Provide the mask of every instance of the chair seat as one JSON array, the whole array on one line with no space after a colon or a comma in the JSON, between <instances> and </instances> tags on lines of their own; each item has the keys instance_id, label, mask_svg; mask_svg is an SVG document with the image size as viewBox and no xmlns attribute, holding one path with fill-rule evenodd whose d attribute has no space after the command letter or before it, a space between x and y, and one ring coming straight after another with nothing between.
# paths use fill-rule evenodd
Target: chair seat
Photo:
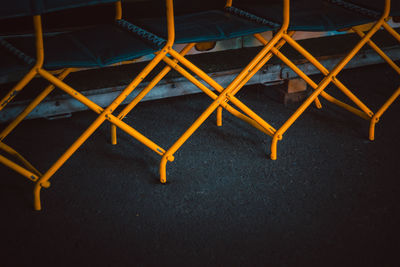
<instances>
[{"instance_id":1,"label":"chair seat","mask_svg":"<svg viewBox=\"0 0 400 267\"><path fill-rule=\"evenodd\" d=\"M125 30L114 24L104 24L74 31L61 33L50 35L44 37L45 58L44 67L47 69L58 69L68 67L75 67L79 68L86 67L102 67L123 61L130 60L146 55L151 54L159 50L159 46L147 41L132 33ZM35 58L35 42L34 37L14 37L6 40L11 44L31 57Z\"/></svg>"},{"instance_id":2,"label":"chair seat","mask_svg":"<svg viewBox=\"0 0 400 267\"><path fill-rule=\"evenodd\" d=\"M209 41L216 41L230 39L247 35L273 30L270 26L265 26L239 17L222 10L210 10L207 11L177 16L175 16L175 28L176 34L175 42L178 43L204 42ZM153 33L164 38L167 38L167 28L164 22L165 18L159 17L161 18L155 18L143 19L136 22L136 24Z\"/></svg>"},{"instance_id":3,"label":"chair seat","mask_svg":"<svg viewBox=\"0 0 400 267\"><path fill-rule=\"evenodd\" d=\"M290 10L291 15L289 30L300 31L332 31L344 29L349 27L368 23L373 21L373 19L360 14L355 13L343 8L321 0L298 0L294 1L291 1ZM277 23L282 23L283 17L283 2L280 0L274 0L263 3L260 1L251 3L244 1L234 2L236 7L258 16Z\"/></svg>"}]
</instances>

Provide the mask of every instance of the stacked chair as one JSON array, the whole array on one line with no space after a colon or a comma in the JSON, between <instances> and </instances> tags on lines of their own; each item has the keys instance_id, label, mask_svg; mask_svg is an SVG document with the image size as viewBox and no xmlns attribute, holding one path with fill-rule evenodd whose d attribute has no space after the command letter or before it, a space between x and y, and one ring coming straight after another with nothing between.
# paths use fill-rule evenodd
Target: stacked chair
<instances>
[{"instance_id":1,"label":"stacked chair","mask_svg":"<svg viewBox=\"0 0 400 267\"><path fill-rule=\"evenodd\" d=\"M390 14L390 0L382 1L382 7L371 1L309 0L273 0L269 1L253 0L227 0L225 7L173 16L173 2L177 5L186 2L181 0L166 0L166 16L135 20L133 24L122 19L121 2L113 0L93 1L82 0L34 1L37 5L31 5L29 0L18 0L13 2L16 6L0 10L0 18L8 18L20 16L32 16L35 30L35 37L7 38L0 38L0 52L8 62L4 67L0 65L0 71L8 70L8 64L17 69L26 68L29 73L0 101L0 110L4 108L37 74L51 83L15 120L0 133L0 149L6 154L16 159L18 163L0 154L0 162L34 182L34 206L36 210L41 210L40 193L42 187L49 188L49 180L54 174L83 143L107 120L111 123L111 142L117 144L117 127L141 142L162 157L160 165L160 182L166 183L166 164L174 160L174 154L206 120L217 110L217 125L222 126L222 111L225 110L256 128L272 138L271 151L271 159L277 159L277 143L282 139L284 134L312 103L322 109L319 96L371 122L371 130L383 113L394 101L400 93L400 87L375 115L336 77L364 45L368 44L374 49L400 74L400 68L372 42L371 38L382 26L400 42L399 34L387 24ZM59 88L87 106L99 115L91 125L44 174L36 170L31 164L3 141L25 117L55 88ZM173 69L190 81L213 100L208 107L169 149L165 150L124 122L125 116ZM273 56L278 57L315 90L280 128L276 129L239 100L236 95L240 90ZM212 42L245 36L252 35L264 46L228 86L224 88L184 56L199 42ZM154 53L154 57L136 77L108 107L102 108L65 83L63 79L76 69L91 67L103 67ZM341 30L350 28L362 38L347 55L330 71L291 37L297 31L324 31ZM76 30L50 35L42 34L41 15L50 12L76 7L97 5L101 3L115 3L116 14L114 23L97 25ZM279 50L288 43L314 65L325 77L318 85ZM162 60L167 64L148 84L116 117L113 112ZM325 90L331 82L337 86L357 107L349 105L329 95ZM274 31L273 37L268 41L263 38L261 32ZM369 23L373 25L365 33L357 27ZM176 51L172 44L187 44L181 51ZM51 70L62 70L57 78ZM157 5L162 5L163 1L157 1Z\"/></svg>"}]
</instances>

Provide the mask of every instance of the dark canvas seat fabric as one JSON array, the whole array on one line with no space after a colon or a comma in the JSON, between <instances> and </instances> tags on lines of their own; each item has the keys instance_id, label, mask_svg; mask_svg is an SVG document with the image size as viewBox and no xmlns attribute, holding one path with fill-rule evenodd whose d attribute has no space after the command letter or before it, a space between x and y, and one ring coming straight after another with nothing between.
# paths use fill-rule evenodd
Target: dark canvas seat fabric
<instances>
[{"instance_id":1,"label":"dark canvas seat fabric","mask_svg":"<svg viewBox=\"0 0 400 267\"><path fill-rule=\"evenodd\" d=\"M289 30L300 31L331 31L343 29L354 26L368 23L374 20L370 17L356 13L339 6L323 0L291 0L290 7L291 19L290 21ZM277 23L282 23L282 1L278 0L266 1L243 1L234 1L234 6L253 14Z\"/></svg>"},{"instance_id":2,"label":"dark canvas seat fabric","mask_svg":"<svg viewBox=\"0 0 400 267\"><path fill-rule=\"evenodd\" d=\"M224 40L251 34L265 32L276 28L266 25L262 25L229 13L223 10L208 10L210 11L197 12L183 15L175 16L175 43L184 43L214 41ZM137 21L136 24L157 35L166 38L167 34L167 29L164 22L166 18L150 18Z\"/></svg>"},{"instance_id":3,"label":"dark canvas seat fabric","mask_svg":"<svg viewBox=\"0 0 400 267\"><path fill-rule=\"evenodd\" d=\"M156 44L146 40L122 28L116 24L104 24L71 32L67 32L44 36L45 58L44 67L48 69L58 69L66 67L101 67L127 60L131 60L154 52L159 49L161 44ZM28 55L34 58L36 53L34 45L35 41L34 37L15 37L6 40L14 46Z\"/></svg>"}]
</instances>

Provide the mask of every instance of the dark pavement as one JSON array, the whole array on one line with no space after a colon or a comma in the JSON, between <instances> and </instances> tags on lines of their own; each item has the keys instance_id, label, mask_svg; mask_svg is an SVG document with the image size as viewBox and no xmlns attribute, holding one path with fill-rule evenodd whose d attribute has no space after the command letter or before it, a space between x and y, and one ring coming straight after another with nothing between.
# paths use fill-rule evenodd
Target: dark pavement
<instances>
[{"instance_id":1,"label":"dark pavement","mask_svg":"<svg viewBox=\"0 0 400 267\"><path fill-rule=\"evenodd\" d=\"M376 142L367 141L368 123L323 101L323 110L311 108L293 125L278 145L278 161L271 161L268 157L271 139L225 112L223 128L215 126L215 116L211 117L175 155L176 161L168 164L168 184L162 186L158 181L158 168L160 157L122 132L117 147L109 144L109 126L105 124L53 177L51 188L42 190L43 211L35 212L32 208L32 183L1 165L0 198L2 204L1 229L1 266L399 266L399 193L400 105L396 102L377 126ZM42 170L47 169L96 117L91 111L73 114L72 118L54 121L34 120L25 122L5 141L21 152ZM171 145L207 106L211 101L204 95L193 95L141 103L125 121L165 148ZM399 77L384 64L347 71L339 78L374 109L399 85ZM251 86L242 90L239 95L242 100L276 127L294 111L294 106L285 107L274 100L274 87Z\"/></svg>"}]
</instances>

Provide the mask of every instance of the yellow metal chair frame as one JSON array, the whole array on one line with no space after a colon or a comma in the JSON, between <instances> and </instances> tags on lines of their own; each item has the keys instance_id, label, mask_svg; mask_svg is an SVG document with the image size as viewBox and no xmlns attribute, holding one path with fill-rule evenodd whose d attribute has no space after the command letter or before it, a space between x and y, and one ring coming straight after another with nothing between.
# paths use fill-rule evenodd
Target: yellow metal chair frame
<instances>
[{"instance_id":1,"label":"yellow metal chair frame","mask_svg":"<svg viewBox=\"0 0 400 267\"><path fill-rule=\"evenodd\" d=\"M373 116L372 112L337 80L336 76L364 45L370 41L371 36L377 32L384 23L388 16L390 8L390 0L386 0L385 14L381 18L342 61L330 72L291 38L293 32L288 32L289 20L289 0L284 0L284 20L281 28L268 43L259 35L254 35L265 45L256 57L247 65L227 88L223 88L205 73L185 58L186 53L196 44L189 44L179 53L172 48L174 40L173 0L166 0L167 5L168 39L166 45L142 71L107 108L102 108L66 84L62 80L74 69L66 69L57 77L42 68L44 55L41 20L41 16L34 16L37 53L37 64L14 89L22 88L37 74L49 81L53 85L58 87L96 112L99 116L92 124L56 162L43 175L13 149L1 142L0 148L8 153L18 158L22 163L23 167L0 155L0 162L35 182L34 195L35 210L41 210L40 193L42 187L50 187L49 179L94 132L101 124L107 120L113 124L112 141L116 143L116 126L144 144L157 153L162 156L160 167L160 179L161 183L166 183L166 162L174 160L174 154L213 112L217 109L217 121L220 126L222 122L221 116L223 108L272 137L271 158L276 160L277 143L298 117L315 101L319 105L318 96L322 96L333 102L362 117L368 118ZM140 101L171 69L174 69L210 96L214 101L174 144L167 150L165 150L122 121L122 120ZM287 121L280 128L276 130L236 98L235 94L246 84L248 80L268 62L273 55L278 56L301 77L307 81L315 90ZM279 50L286 42L290 44L320 69L326 76L318 85L313 82L290 61ZM112 114L122 102L162 60L169 65L162 70L136 98L116 117ZM324 93L324 90L331 82L337 84L362 110L356 109L335 99ZM219 93L218 95L204 85L177 63L180 63L202 79ZM27 109L33 108L47 92L52 90L50 85ZM242 114L228 104L228 101L232 103L247 115ZM23 118L26 112L20 116L15 125L10 127L11 131ZM227 6L233 2L228 0ZM173 60L166 56L171 55ZM121 8L119 1L117 7ZM12 99L12 94L7 97Z\"/></svg>"}]
</instances>

